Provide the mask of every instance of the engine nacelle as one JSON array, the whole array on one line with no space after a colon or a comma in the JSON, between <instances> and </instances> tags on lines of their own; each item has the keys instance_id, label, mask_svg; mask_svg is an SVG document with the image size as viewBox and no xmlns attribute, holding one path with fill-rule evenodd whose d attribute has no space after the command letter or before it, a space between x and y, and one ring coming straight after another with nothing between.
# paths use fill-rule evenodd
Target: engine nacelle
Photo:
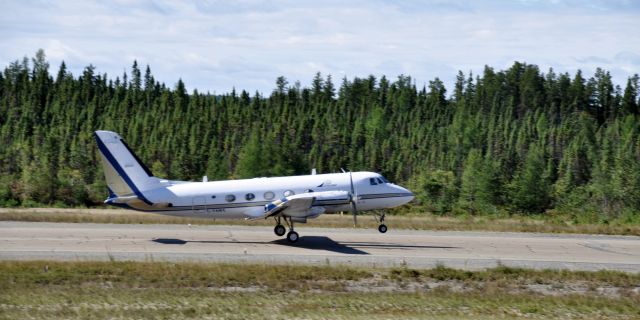
<instances>
[{"instance_id":1,"label":"engine nacelle","mask_svg":"<svg viewBox=\"0 0 640 320\"><path fill-rule=\"evenodd\" d=\"M306 223L307 221L307 217L291 217L291 221L293 222L300 223Z\"/></svg>"}]
</instances>

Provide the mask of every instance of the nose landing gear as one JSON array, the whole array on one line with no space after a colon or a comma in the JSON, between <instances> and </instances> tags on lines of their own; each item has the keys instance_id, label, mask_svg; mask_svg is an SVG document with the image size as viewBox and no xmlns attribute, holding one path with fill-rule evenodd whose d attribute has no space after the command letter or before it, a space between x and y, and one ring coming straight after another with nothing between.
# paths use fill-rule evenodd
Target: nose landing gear
<instances>
[{"instance_id":1,"label":"nose landing gear","mask_svg":"<svg viewBox=\"0 0 640 320\"><path fill-rule=\"evenodd\" d=\"M379 223L378 230L381 233L386 233L388 229L386 225L384 223L385 215L384 211L378 218L378 216L376 212L374 212L374 219Z\"/></svg>"}]
</instances>

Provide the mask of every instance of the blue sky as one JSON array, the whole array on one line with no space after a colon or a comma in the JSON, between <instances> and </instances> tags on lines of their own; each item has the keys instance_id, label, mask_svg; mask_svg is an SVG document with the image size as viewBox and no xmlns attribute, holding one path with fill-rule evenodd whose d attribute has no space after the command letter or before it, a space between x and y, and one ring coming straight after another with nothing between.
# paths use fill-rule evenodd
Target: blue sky
<instances>
[{"instance_id":1,"label":"blue sky","mask_svg":"<svg viewBox=\"0 0 640 320\"><path fill-rule=\"evenodd\" d=\"M316 72L332 75L337 84L342 77L384 75L393 79L400 74L411 75L419 87L438 76L450 86L458 70L477 73L486 65L499 69L508 68L515 60L536 64L543 70L553 67L556 72L574 72L580 68L589 77L597 66L610 70L616 84L625 85L627 77L640 72L640 0L575 0L401 1L161 1L121 0L108 2L80 1L18 1L0 0L0 62L3 67L24 56L32 56L38 48L44 48L54 73L63 59L75 76L90 63L113 78L129 71L134 58L143 66L149 64L156 78L172 87L181 77L190 89L197 88L200 92L224 93L233 89L271 93L277 76L284 75L291 83L297 80L307 86Z\"/></svg>"}]
</instances>

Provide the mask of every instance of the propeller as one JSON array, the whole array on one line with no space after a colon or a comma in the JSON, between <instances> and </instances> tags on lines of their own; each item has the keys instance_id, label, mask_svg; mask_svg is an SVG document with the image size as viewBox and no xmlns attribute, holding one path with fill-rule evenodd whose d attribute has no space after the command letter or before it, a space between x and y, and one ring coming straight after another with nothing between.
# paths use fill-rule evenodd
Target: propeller
<instances>
[{"instance_id":1,"label":"propeller","mask_svg":"<svg viewBox=\"0 0 640 320\"><path fill-rule=\"evenodd\" d=\"M353 218L354 228L357 227L357 208L356 204L357 200L357 195L353 182L353 180L351 171L349 171L350 183L351 188L350 193L350 199L352 211Z\"/></svg>"}]
</instances>

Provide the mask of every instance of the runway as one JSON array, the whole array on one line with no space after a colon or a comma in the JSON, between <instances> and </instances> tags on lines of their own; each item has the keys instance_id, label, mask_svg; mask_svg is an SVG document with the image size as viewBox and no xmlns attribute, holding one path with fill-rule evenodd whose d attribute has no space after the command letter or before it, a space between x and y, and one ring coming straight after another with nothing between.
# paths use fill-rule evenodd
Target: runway
<instances>
[{"instance_id":1,"label":"runway","mask_svg":"<svg viewBox=\"0 0 640 320\"><path fill-rule=\"evenodd\" d=\"M602 269L640 272L640 237L620 236L480 232L452 232L397 230L391 228L387 234L379 234L377 230L314 228L304 226L296 227L301 237L299 243L291 244L275 235L271 227L224 226L146 225L16 222L2 221L0 225L0 260L127 260L150 261L202 261L255 263L333 265L347 264L357 266L427 268L442 264L450 267L475 270L499 265L543 269L598 270Z\"/></svg>"}]
</instances>

